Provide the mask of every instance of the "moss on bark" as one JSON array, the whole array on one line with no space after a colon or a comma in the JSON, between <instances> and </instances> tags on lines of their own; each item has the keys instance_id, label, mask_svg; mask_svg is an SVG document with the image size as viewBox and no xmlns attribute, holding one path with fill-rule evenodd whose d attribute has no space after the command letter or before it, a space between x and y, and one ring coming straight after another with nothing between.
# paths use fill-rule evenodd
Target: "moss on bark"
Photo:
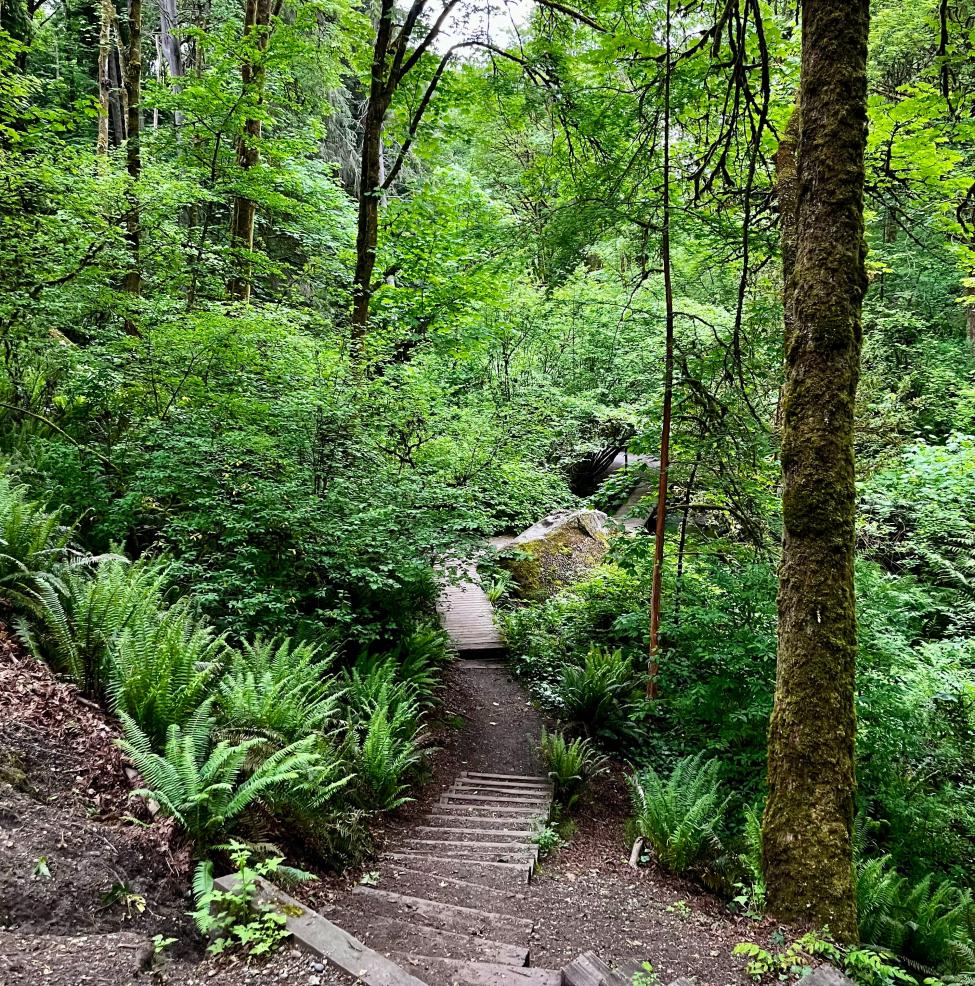
<instances>
[{"instance_id":1,"label":"moss on bark","mask_svg":"<svg viewBox=\"0 0 975 986\"><path fill-rule=\"evenodd\" d=\"M869 11L867 0L807 0L803 6L803 43L796 171L796 218L793 267L785 292L789 308L786 341L786 378L782 403L783 549L778 602L779 620L777 680L769 740L769 795L764 822L764 854L770 909L781 918L807 926L828 926L839 940L856 941L857 929L851 834L854 810L855 658L857 645L853 577L855 494L853 448L853 415L861 339L861 305L866 286L863 217L864 154L866 133L866 60Z\"/></svg>"}]
</instances>

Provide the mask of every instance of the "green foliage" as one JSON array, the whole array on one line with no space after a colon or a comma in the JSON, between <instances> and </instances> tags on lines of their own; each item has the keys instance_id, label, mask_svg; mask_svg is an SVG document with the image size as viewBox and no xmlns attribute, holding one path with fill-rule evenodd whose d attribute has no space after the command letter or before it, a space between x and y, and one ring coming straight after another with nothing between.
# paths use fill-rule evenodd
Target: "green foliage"
<instances>
[{"instance_id":1,"label":"green foliage","mask_svg":"<svg viewBox=\"0 0 975 986\"><path fill-rule=\"evenodd\" d=\"M184 725L213 689L227 659L227 650L224 638L193 615L185 605L178 605L160 613L143 613L140 619L128 622L112 643L110 650L107 691L114 710L131 718L148 737L154 748L160 749L165 745L170 725Z\"/></svg>"},{"instance_id":2,"label":"green foliage","mask_svg":"<svg viewBox=\"0 0 975 986\"><path fill-rule=\"evenodd\" d=\"M33 650L46 657L54 666L67 672L88 694L101 695L109 682L113 649L127 631L134 630L133 647L137 646L138 633L156 625L169 575L166 565L147 561L131 564L119 556L110 556L99 561L91 571L82 567L63 569L56 578L45 580L38 590L38 625L36 631L24 633ZM126 657L120 656L121 668Z\"/></svg>"},{"instance_id":3,"label":"green foliage","mask_svg":"<svg viewBox=\"0 0 975 986\"><path fill-rule=\"evenodd\" d=\"M650 766L636 772L629 778L633 810L632 827L635 834L649 842L661 864L676 873L683 874L717 857L722 847L718 834L730 799L722 793L717 762L704 760L702 753L679 760L665 781Z\"/></svg>"},{"instance_id":4,"label":"green foliage","mask_svg":"<svg viewBox=\"0 0 975 986\"><path fill-rule=\"evenodd\" d=\"M34 611L37 606L36 594L44 576L49 576L69 559L72 531L62 523L58 512L47 511L41 504L31 500L27 489L23 486L15 484L9 476L0 471L0 603L15 611Z\"/></svg>"},{"instance_id":5,"label":"green foliage","mask_svg":"<svg viewBox=\"0 0 975 986\"><path fill-rule=\"evenodd\" d=\"M594 648L588 652L580 666L568 665L564 668L561 682L557 690L557 696L566 721L592 736L609 743L620 743L630 731L629 715L634 708L635 694L639 687L632 663L620 650L611 651Z\"/></svg>"},{"instance_id":6,"label":"green foliage","mask_svg":"<svg viewBox=\"0 0 975 986\"><path fill-rule=\"evenodd\" d=\"M219 684L221 718L229 730L246 737L260 736L275 744L286 745L312 733L330 734L337 728L341 715L341 692L331 671L332 658L323 658L319 647L308 643L294 643L288 638L258 639L253 642L243 642L239 650L235 651Z\"/></svg>"},{"instance_id":7,"label":"green foliage","mask_svg":"<svg viewBox=\"0 0 975 986\"><path fill-rule=\"evenodd\" d=\"M201 861L194 875L195 921L200 932L212 939L207 951L217 954L240 950L252 957L264 956L275 950L290 935L286 928L287 916L273 907L258 902L259 879L273 880L284 874L292 881L313 879L312 875L284 867L282 856L255 860L247 844L232 841L217 848L226 851L234 868L235 886L229 890L218 890L214 884L211 861Z\"/></svg>"},{"instance_id":8,"label":"green foliage","mask_svg":"<svg viewBox=\"0 0 975 986\"><path fill-rule=\"evenodd\" d=\"M608 769L606 758L599 754L589 739L577 738L570 741L560 732L549 732L543 727L541 742L541 754L549 777L553 782L555 800L567 811L571 811L593 780Z\"/></svg>"},{"instance_id":9,"label":"green foliage","mask_svg":"<svg viewBox=\"0 0 975 986\"><path fill-rule=\"evenodd\" d=\"M861 860L857 874L857 903L862 941L889 951L910 968L919 968L929 973L954 976L975 974L975 902L969 890L959 888L947 881L938 882L929 874L915 883L897 873L889 856Z\"/></svg>"},{"instance_id":10,"label":"green foliage","mask_svg":"<svg viewBox=\"0 0 975 986\"><path fill-rule=\"evenodd\" d=\"M119 713L126 738L118 742L145 781L146 787L134 792L157 802L165 815L174 818L193 841L198 853L204 853L230 830L245 810L283 785L290 783L315 768L317 757L312 736L308 737L272 754L246 777L243 772L249 753L261 740L253 739L235 744L223 739L215 743L212 737L217 723L211 713L212 699L207 699L182 727L176 723L169 727L163 752L155 753L150 739L127 714Z\"/></svg>"},{"instance_id":11,"label":"green foliage","mask_svg":"<svg viewBox=\"0 0 975 986\"><path fill-rule=\"evenodd\" d=\"M755 981L787 981L802 977L809 973L813 965L825 961L841 969L860 986L918 986L919 982L934 986L941 980L928 977L922 980L911 975L897 964L890 953L867 946L847 948L837 945L832 939L827 928L819 932L809 932L788 944L780 938L783 948L778 951L771 951L751 942L742 942L734 947L733 954L747 959L745 971Z\"/></svg>"},{"instance_id":12,"label":"green foliage","mask_svg":"<svg viewBox=\"0 0 975 986\"><path fill-rule=\"evenodd\" d=\"M407 779L422 759L418 744L423 740L421 736L412 731L414 726L408 712L402 708L395 712L381 706L373 710L366 721L360 725L361 735L355 748L354 761L360 798L362 806L383 811L390 811L412 800L405 794L408 789Z\"/></svg>"},{"instance_id":13,"label":"green foliage","mask_svg":"<svg viewBox=\"0 0 975 986\"><path fill-rule=\"evenodd\" d=\"M564 841L558 829L551 825L546 824L538 826L532 837L533 843L538 847L540 857L546 857L556 851L564 845Z\"/></svg>"}]
</instances>

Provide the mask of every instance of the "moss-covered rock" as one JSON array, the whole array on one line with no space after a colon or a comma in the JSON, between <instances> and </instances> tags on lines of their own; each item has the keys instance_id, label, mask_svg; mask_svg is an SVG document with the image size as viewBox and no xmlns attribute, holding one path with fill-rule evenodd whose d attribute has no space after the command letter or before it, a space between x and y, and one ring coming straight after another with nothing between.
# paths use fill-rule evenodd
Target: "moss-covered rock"
<instances>
[{"instance_id":1,"label":"moss-covered rock","mask_svg":"<svg viewBox=\"0 0 975 986\"><path fill-rule=\"evenodd\" d=\"M514 578L519 596L524 600L541 601L549 598L561 589L582 579L602 560L608 548L606 533L607 516L596 510L563 510L551 514L521 534L505 548L499 560Z\"/></svg>"}]
</instances>

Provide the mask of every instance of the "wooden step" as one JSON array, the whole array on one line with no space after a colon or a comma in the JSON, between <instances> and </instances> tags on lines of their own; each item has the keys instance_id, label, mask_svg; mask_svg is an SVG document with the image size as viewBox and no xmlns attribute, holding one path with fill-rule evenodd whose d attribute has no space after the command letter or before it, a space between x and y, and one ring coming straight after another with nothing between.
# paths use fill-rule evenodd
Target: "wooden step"
<instances>
[{"instance_id":1,"label":"wooden step","mask_svg":"<svg viewBox=\"0 0 975 986\"><path fill-rule=\"evenodd\" d=\"M547 808L550 803L549 799L535 796L523 796L484 794L470 793L452 788L442 796L441 803L449 804L453 803L498 806L540 808Z\"/></svg>"},{"instance_id":2,"label":"wooden step","mask_svg":"<svg viewBox=\"0 0 975 986\"><path fill-rule=\"evenodd\" d=\"M610 968L594 951L585 951L562 969L564 986L607 986L608 980L612 973Z\"/></svg>"},{"instance_id":3,"label":"wooden step","mask_svg":"<svg viewBox=\"0 0 975 986\"><path fill-rule=\"evenodd\" d=\"M484 780L496 780L523 781L547 783L549 779L540 775L529 775L499 774L470 771L464 771L457 776L460 778L466 778Z\"/></svg>"},{"instance_id":4,"label":"wooden step","mask_svg":"<svg viewBox=\"0 0 975 986\"><path fill-rule=\"evenodd\" d=\"M442 814L432 813L422 818L425 827L432 827L450 829L478 828L487 831L514 831L534 833L535 827L530 824L530 817L523 818L517 815L513 816L503 816L497 818L463 814Z\"/></svg>"},{"instance_id":5,"label":"wooden step","mask_svg":"<svg viewBox=\"0 0 975 986\"><path fill-rule=\"evenodd\" d=\"M446 803L442 800L434 808L434 813L440 815L448 815L459 817L485 819L516 819L542 817L548 813L530 805L523 805L515 806L508 804L503 805L476 803L462 801Z\"/></svg>"},{"instance_id":6,"label":"wooden step","mask_svg":"<svg viewBox=\"0 0 975 986\"><path fill-rule=\"evenodd\" d=\"M440 838L447 837L456 838L463 841L487 841L500 840L506 842L531 842L535 834L533 829L492 828L419 825L414 828L415 832L422 833L421 837L431 837Z\"/></svg>"},{"instance_id":7,"label":"wooden step","mask_svg":"<svg viewBox=\"0 0 975 986\"><path fill-rule=\"evenodd\" d=\"M562 971L528 967L520 968L495 963L477 962L467 962L420 955L413 953L393 953L393 957L416 976L433 986L447 986L452 983L461 986L562 986Z\"/></svg>"},{"instance_id":8,"label":"wooden step","mask_svg":"<svg viewBox=\"0 0 975 986\"><path fill-rule=\"evenodd\" d=\"M515 853L529 853L537 856L538 847L535 843L523 840L483 841L456 839L428 834L413 837L400 844L400 848L424 848L432 846L437 847L459 848L465 851Z\"/></svg>"},{"instance_id":9,"label":"wooden step","mask_svg":"<svg viewBox=\"0 0 975 986\"><path fill-rule=\"evenodd\" d=\"M285 927L299 947L321 957L369 986L429 986L386 956L369 947L342 928L306 907L260 876L255 881L255 893L250 905L255 909L271 910L285 917ZM215 887L231 893L239 888L240 874L229 874L214 881Z\"/></svg>"},{"instance_id":10,"label":"wooden step","mask_svg":"<svg viewBox=\"0 0 975 986\"><path fill-rule=\"evenodd\" d=\"M437 957L491 962L519 967L527 964L529 952L527 944L515 945L475 935L446 930L414 920L405 920L371 912L366 908L359 910L341 906L332 906L324 912L328 919L341 927L354 932L358 938L369 946L385 954L394 951L410 950Z\"/></svg>"},{"instance_id":11,"label":"wooden step","mask_svg":"<svg viewBox=\"0 0 975 986\"><path fill-rule=\"evenodd\" d=\"M508 943L527 946L533 925L532 921L522 918L458 905L448 904L374 888L359 886L354 889L353 895L362 899L362 910L368 908L369 912L399 919L416 920L428 926L466 935L474 935Z\"/></svg>"},{"instance_id":12,"label":"wooden step","mask_svg":"<svg viewBox=\"0 0 975 986\"><path fill-rule=\"evenodd\" d=\"M446 858L432 854L422 856L410 854L388 853L388 858L412 869L457 879L473 880L497 888L507 888L526 884L530 881L532 867L526 864L497 863L474 860L462 860Z\"/></svg>"},{"instance_id":13,"label":"wooden step","mask_svg":"<svg viewBox=\"0 0 975 986\"><path fill-rule=\"evenodd\" d=\"M537 860L537 847L506 848L482 848L474 844L449 844L433 842L406 844L397 851L404 856L432 856L466 861L489 862L529 865L533 866Z\"/></svg>"},{"instance_id":14,"label":"wooden step","mask_svg":"<svg viewBox=\"0 0 975 986\"><path fill-rule=\"evenodd\" d=\"M543 775L532 777L513 775L508 776L500 775L495 777L466 774L460 774L455 779L455 783L495 786L510 786L552 789L553 785L551 778Z\"/></svg>"},{"instance_id":15,"label":"wooden step","mask_svg":"<svg viewBox=\"0 0 975 986\"><path fill-rule=\"evenodd\" d=\"M486 882L477 882L477 876L464 879L440 875L412 868L404 861L391 861L386 864L382 877L382 889L391 889L407 895L499 913L508 913L519 908L525 897L524 889L505 889L490 885Z\"/></svg>"},{"instance_id":16,"label":"wooden step","mask_svg":"<svg viewBox=\"0 0 975 986\"><path fill-rule=\"evenodd\" d=\"M525 783L511 784L496 782L460 779L451 786L453 790L461 790L467 792L483 792L503 794L510 794L518 796L537 796L550 799L554 793L551 785L537 785Z\"/></svg>"}]
</instances>

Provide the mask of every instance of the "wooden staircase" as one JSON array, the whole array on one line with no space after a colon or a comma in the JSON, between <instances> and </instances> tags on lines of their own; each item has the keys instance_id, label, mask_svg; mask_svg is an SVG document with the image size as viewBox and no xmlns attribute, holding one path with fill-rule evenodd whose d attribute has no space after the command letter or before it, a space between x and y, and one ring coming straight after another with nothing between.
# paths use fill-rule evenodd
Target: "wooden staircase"
<instances>
[{"instance_id":1,"label":"wooden staircase","mask_svg":"<svg viewBox=\"0 0 975 986\"><path fill-rule=\"evenodd\" d=\"M548 820L551 809L552 788L547 778L463 772L409 836L379 860L377 886L357 886L349 898L323 915L356 935L366 945L387 957L410 975L432 986L463 984L467 986L561 986L561 971L530 968L530 940L533 922L517 913L537 859L538 849L532 840L537 825Z\"/></svg>"},{"instance_id":2,"label":"wooden staircase","mask_svg":"<svg viewBox=\"0 0 975 986\"><path fill-rule=\"evenodd\" d=\"M376 874L368 885L360 885L315 913L262 880L257 905L283 913L296 943L371 986L562 986L563 971L530 967L530 943L534 922L525 916L522 905L539 851L533 840L537 826L547 821L551 812L552 784L544 777L463 772L406 840L379 858ZM216 881L225 890L235 885L235 876Z\"/></svg>"}]
</instances>

